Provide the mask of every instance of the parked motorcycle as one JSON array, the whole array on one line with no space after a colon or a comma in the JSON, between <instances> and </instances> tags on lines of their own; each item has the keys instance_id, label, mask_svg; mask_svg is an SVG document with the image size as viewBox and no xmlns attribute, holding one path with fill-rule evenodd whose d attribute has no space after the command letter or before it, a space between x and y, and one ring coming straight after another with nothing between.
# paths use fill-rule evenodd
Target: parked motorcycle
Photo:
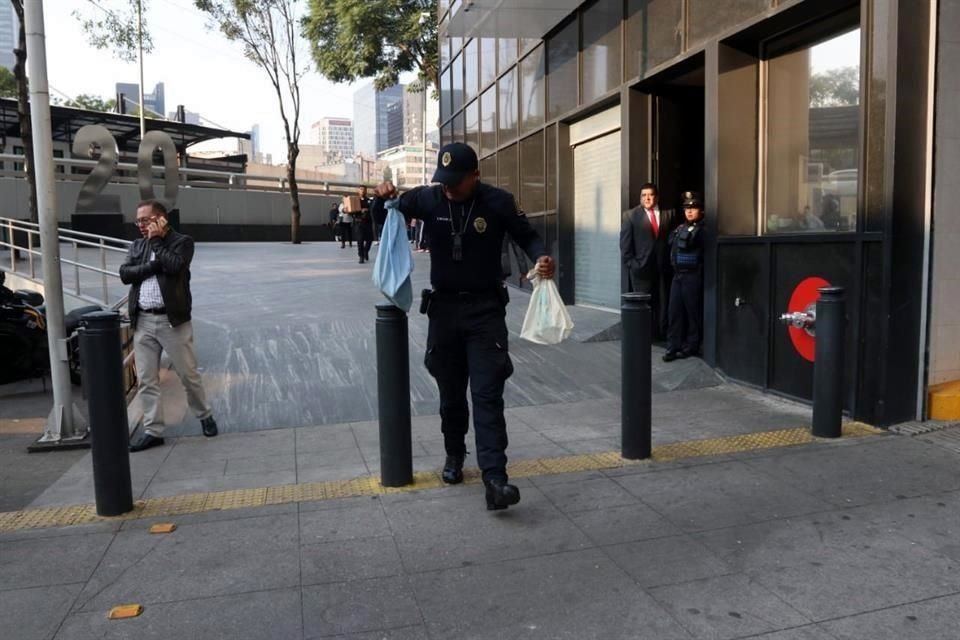
<instances>
[{"instance_id":1,"label":"parked motorcycle","mask_svg":"<svg viewBox=\"0 0 960 640\"><path fill-rule=\"evenodd\" d=\"M5 286L5 273L0 270L0 356L0 385L24 379L41 377L49 371L49 356L46 329L46 311L42 294L27 290L12 290ZM76 335L82 316L87 313L101 310L100 306L85 306L73 310L65 315L65 327L68 338L68 357L70 377L73 384L81 384L81 371L79 345Z\"/></svg>"}]
</instances>

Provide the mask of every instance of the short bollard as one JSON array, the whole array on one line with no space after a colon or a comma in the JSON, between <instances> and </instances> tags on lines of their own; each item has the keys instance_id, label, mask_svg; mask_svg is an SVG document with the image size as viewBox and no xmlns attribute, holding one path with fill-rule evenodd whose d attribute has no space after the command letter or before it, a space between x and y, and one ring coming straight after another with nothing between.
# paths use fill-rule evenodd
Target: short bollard
<instances>
[{"instance_id":1,"label":"short bollard","mask_svg":"<svg viewBox=\"0 0 960 640\"><path fill-rule=\"evenodd\" d=\"M845 325L845 304L844 289L840 287L825 287L819 289L820 297L816 304L816 336L814 374L812 436L826 438L837 438L842 436L842 423L845 347L844 343Z\"/></svg>"},{"instance_id":2,"label":"short bollard","mask_svg":"<svg viewBox=\"0 0 960 640\"><path fill-rule=\"evenodd\" d=\"M133 503L129 456L129 439L127 409L124 388L119 315L115 312L92 312L82 316L80 347L83 380L87 390L96 508L99 516L116 516L133 510Z\"/></svg>"},{"instance_id":3,"label":"short bollard","mask_svg":"<svg viewBox=\"0 0 960 640\"><path fill-rule=\"evenodd\" d=\"M409 392L409 365L408 320L405 312L390 304L377 305L376 335L380 454L381 464L381 484L386 487L398 487L413 483L410 397Z\"/></svg>"},{"instance_id":4,"label":"short bollard","mask_svg":"<svg viewBox=\"0 0 960 640\"><path fill-rule=\"evenodd\" d=\"M652 313L649 294L627 293L622 295L621 309L622 331L621 355L622 365L621 413L622 423L622 458L633 460L649 458L652 452L651 437L651 359Z\"/></svg>"}]
</instances>

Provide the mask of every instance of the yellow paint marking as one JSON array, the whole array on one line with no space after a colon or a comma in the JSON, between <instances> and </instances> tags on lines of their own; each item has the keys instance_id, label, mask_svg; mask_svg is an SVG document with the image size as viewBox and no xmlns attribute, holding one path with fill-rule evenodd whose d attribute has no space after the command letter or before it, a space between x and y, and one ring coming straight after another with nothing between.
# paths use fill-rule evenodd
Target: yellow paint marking
<instances>
[{"instance_id":1,"label":"yellow paint marking","mask_svg":"<svg viewBox=\"0 0 960 640\"><path fill-rule=\"evenodd\" d=\"M143 606L139 604L127 604L113 607L109 613L108 618L112 620L125 619L136 617L140 615L143 611Z\"/></svg>"},{"instance_id":2,"label":"yellow paint marking","mask_svg":"<svg viewBox=\"0 0 960 640\"><path fill-rule=\"evenodd\" d=\"M50 507L0 513L0 532L136 519L275 505L402 493L444 487L438 471L414 473L413 484L403 487L382 487L377 475L332 481L180 495L136 501L133 511L116 518L97 517L94 505L90 504ZM809 426L662 445L653 449L652 461L661 462L807 444L822 441L809 433ZM635 461L622 459L619 452L612 451L548 458L516 460L510 463L510 476L518 478L619 468L648 463L652 460ZM852 438L881 434L881 430L860 422L850 422L843 425L843 437ZM478 469L464 469L465 484L479 484L481 480Z\"/></svg>"}]
</instances>

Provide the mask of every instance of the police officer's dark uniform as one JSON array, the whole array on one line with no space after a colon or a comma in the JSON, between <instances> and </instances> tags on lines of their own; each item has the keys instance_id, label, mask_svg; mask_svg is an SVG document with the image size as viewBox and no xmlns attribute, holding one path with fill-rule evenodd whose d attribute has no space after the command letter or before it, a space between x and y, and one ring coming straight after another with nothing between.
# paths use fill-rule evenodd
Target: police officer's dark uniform
<instances>
[{"instance_id":1,"label":"police officer's dark uniform","mask_svg":"<svg viewBox=\"0 0 960 640\"><path fill-rule=\"evenodd\" d=\"M703 264L703 206L701 197L695 192L688 191L683 194L683 208L700 208L702 214L696 222L684 220L672 233L669 239L671 264L674 274L671 286L668 311L667 353L663 357L664 362L699 354L702 336Z\"/></svg>"},{"instance_id":2,"label":"police officer's dark uniform","mask_svg":"<svg viewBox=\"0 0 960 640\"><path fill-rule=\"evenodd\" d=\"M369 253L374 237L374 223L372 213L372 199L367 197L360 197L361 213L356 216L356 224L359 263L363 263L369 260Z\"/></svg>"},{"instance_id":3,"label":"police officer's dark uniform","mask_svg":"<svg viewBox=\"0 0 960 640\"><path fill-rule=\"evenodd\" d=\"M505 382L514 370L508 351L504 309L508 301L501 264L501 249L507 232L533 261L547 254L543 242L516 205L514 197L506 191L478 182L472 196L464 202L450 202L440 185L416 188L400 196L399 208L406 218L420 218L431 241L431 291L425 291L421 311L428 313L429 325L425 365L438 384L443 437L447 456L442 476L449 485L461 482L469 415L466 392L469 381L473 407L477 457L486 489L487 509L502 509L519 501L519 490L507 482L505 451L508 443L504 413L503 391ZM444 146L438 155L438 167L432 181L454 186L479 167L476 154L467 144L455 143ZM384 218L383 203L378 197L374 204L377 221Z\"/></svg>"}]
</instances>

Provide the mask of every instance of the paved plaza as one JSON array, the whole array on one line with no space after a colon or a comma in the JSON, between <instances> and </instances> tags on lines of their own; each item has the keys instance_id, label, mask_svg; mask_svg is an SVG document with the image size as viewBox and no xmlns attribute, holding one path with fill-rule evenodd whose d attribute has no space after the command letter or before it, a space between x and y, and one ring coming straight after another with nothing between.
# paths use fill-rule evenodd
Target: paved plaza
<instances>
[{"instance_id":1,"label":"paved plaza","mask_svg":"<svg viewBox=\"0 0 960 640\"><path fill-rule=\"evenodd\" d=\"M577 328L571 341L550 348L517 339L527 295L514 291L507 318L516 370L506 392L510 464L523 501L505 512L487 513L472 459L464 486L442 487L436 476L443 457L435 386L421 366L426 320L410 315L412 434L416 484L407 491L380 488L373 307L382 300L370 282L370 267L335 245L199 245L194 265L195 328L201 365L223 436L206 440L184 408L178 381L169 373L164 381L171 434L165 446L130 456L136 511L127 518L99 519L92 515L93 481L88 451L27 455L23 450L45 409L40 388L26 384L0 394L0 629L4 638L261 638L296 639L591 638L824 640L955 638L960 627L960 458L946 431L907 436L850 424L840 441L815 440L806 435L811 409L726 382L697 359L664 365L654 353L654 461L620 462L620 347L616 314L572 307ZM139 618L107 620L112 606L143 604ZM428 257L417 255L417 290L427 281ZM156 522L177 524L172 534L149 534Z\"/></svg>"}]
</instances>

